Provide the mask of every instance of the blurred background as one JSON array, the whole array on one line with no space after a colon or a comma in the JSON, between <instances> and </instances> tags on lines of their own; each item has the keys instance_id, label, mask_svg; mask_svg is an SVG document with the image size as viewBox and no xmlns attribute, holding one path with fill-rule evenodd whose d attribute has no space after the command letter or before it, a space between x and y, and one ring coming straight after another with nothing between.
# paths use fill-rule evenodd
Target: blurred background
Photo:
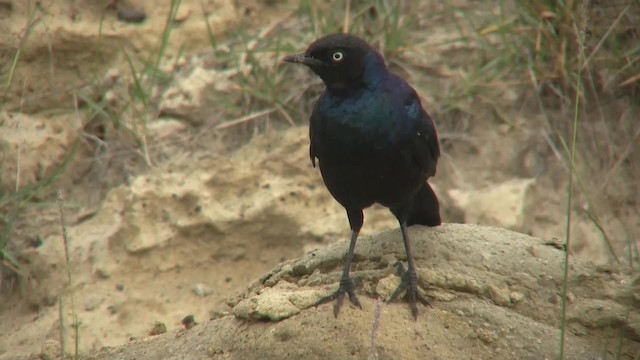
<instances>
[{"instance_id":1,"label":"blurred background","mask_svg":"<svg viewBox=\"0 0 640 360\"><path fill-rule=\"evenodd\" d=\"M80 352L122 344L130 339L181 327L181 321L187 314L202 322L228 310L225 300L279 262L347 238L349 229L343 209L331 198L308 159L307 118L324 84L306 68L282 64L283 55L303 51L314 38L345 30L365 39L384 55L389 67L417 89L438 128L443 153L433 185L442 201L443 221L492 225L530 234L563 246L567 216L572 218L570 253L607 271L627 264L637 271L640 228L640 7L639 1L449 1L217 0L183 1L111 0L0 0L0 358L36 352L62 332L71 345L78 331ZM364 234L398 227L386 210L375 207L366 212Z\"/></svg>"}]
</instances>

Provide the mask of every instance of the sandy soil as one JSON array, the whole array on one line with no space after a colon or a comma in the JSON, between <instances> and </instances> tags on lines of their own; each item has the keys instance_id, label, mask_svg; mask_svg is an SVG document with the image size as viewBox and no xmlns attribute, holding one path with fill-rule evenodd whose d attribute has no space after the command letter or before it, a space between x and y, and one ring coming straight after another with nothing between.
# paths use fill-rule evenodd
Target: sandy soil
<instances>
[{"instance_id":1,"label":"sandy soil","mask_svg":"<svg viewBox=\"0 0 640 360\"><path fill-rule=\"evenodd\" d=\"M70 153L75 154L54 186L64 191L72 284L68 281L57 207L52 189L37 194L16 223L12 248L22 266L19 278L4 270L0 275L0 359L55 358L60 350L60 328L64 329L67 352L73 352L73 313L79 319L79 351L91 359L170 358L252 359L259 353L271 354L271 358L337 358L410 359L432 354L429 358L553 358L557 339L561 251L552 247L563 234L566 186L565 165L548 146L541 130L531 125L538 114L515 109L499 115L512 120L508 126L490 109L478 107L475 114L436 116L445 153L433 183L442 201L444 220L449 223L479 223L514 230L451 224L435 230L413 228L423 288L434 300L432 308L423 308L418 322L411 321L405 303L385 305L377 299L398 279L391 273L396 257L403 259L395 222L385 209L367 210L363 238L357 248L355 271L362 279L363 311L346 306L338 320L332 318L330 305L310 306L313 300L334 286L349 229L343 210L328 194L316 170L309 165L306 127L267 131L235 151L227 140L242 131L214 131L221 111L213 106L216 94L234 87L227 73L210 64L209 39L203 11L215 37L224 40L227 30L242 27L263 28L285 14L288 6L279 2L183 1L162 68L175 70L175 81L156 90L160 105L145 132L148 153L141 152L138 134L128 134L90 114L90 101L77 98L81 93L96 102L116 98L129 88L126 51L138 55L157 50L169 8L150 1L118 1L117 9L97 1L40 1L34 22L0 113L0 146L3 150L2 189L26 188L57 169ZM598 228L576 205L573 252L578 259L572 266L568 358L589 359L621 350L621 357L634 358L640 352L639 283L623 266L613 265ZM594 201L611 238L635 240L640 228L637 218L638 184L619 167L603 188L593 178ZM30 18L23 1L0 1L0 73L7 75ZM148 19L140 25L118 21L115 10L145 10ZM624 119L638 113L637 104L609 104ZM429 60L434 66L446 63L447 53L442 51ZM422 84L423 94L428 104L438 90ZM181 321L191 314L198 325L186 331ZM371 340L372 321L379 316L377 340ZM617 254L624 254L626 241L614 244ZM446 37L446 25L432 30Z\"/></svg>"}]
</instances>

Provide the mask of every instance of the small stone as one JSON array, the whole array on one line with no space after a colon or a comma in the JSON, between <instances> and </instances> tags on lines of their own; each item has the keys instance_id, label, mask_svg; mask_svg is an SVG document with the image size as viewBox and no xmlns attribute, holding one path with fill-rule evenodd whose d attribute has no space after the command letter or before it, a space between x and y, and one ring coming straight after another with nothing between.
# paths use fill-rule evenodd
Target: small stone
<instances>
[{"instance_id":1,"label":"small stone","mask_svg":"<svg viewBox=\"0 0 640 360\"><path fill-rule=\"evenodd\" d=\"M197 323L193 315L188 315L182 319L181 323L187 330L190 329L196 325L197 325Z\"/></svg>"},{"instance_id":2,"label":"small stone","mask_svg":"<svg viewBox=\"0 0 640 360\"><path fill-rule=\"evenodd\" d=\"M120 291L120 292L124 291L125 286L123 285L125 284L119 283L117 284L116 285L116 290Z\"/></svg>"},{"instance_id":3,"label":"small stone","mask_svg":"<svg viewBox=\"0 0 640 360\"><path fill-rule=\"evenodd\" d=\"M96 267L96 269L95 270L97 275L102 279L109 279L111 275L110 271L107 270L107 269L100 267Z\"/></svg>"},{"instance_id":4,"label":"small stone","mask_svg":"<svg viewBox=\"0 0 640 360\"><path fill-rule=\"evenodd\" d=\"M499 288L493 285L488 285L486 288L486 293L489 298L497 305L502 306L507 306L511 303L510 296L508 290Z\"/></svg>"},{"instance_id":5,"label":"small stone","mask_svg":"<svg viewBox=\"0 0 640 360\"><path fill-rule=\"evenodd\" d=\"M490 330L484 329L479 329L477 330L476 331L476 335L480 340L486 344L490 344L496 341L497 337L496 333Z\"/></svg>"},{"instance_id":6,"label":"small stone","mask_svg":"<svg viewBox=\"0 0 640 360\"><path fill-rule=\"evenodd\" d=\"M511 129L511 125L504 123L497 126L497 130L500 134L504 135L508 133Z\"/></svg>"},{"instance_id":7,"label":"small stone","mask_svg":"<svg viewBox=\"0 0 640 360\"><path fill-rule=\"evenodd\" d=\"M161 322L157 321L156 321L154 325L150 331L149 330L149 335L152 336L163 334L167 332L167 329L165 324Z\"/></svg>"},{"instance_id":8,"label":"small stone","mask_svg":"<svg viewBox=\"0 0 640 360\"><path fill-rule=\"evenodd\" d=\"M570 303L574 303L575 301L575 295L571 292L567 292L566 297L567 302Z\"/></svg>"},{"instance_id":9,"label":"small stone","mask_svg":"<svg viewBox=\"0 0 640 360\"><path fill-rule=\"evenodd\" d=\"M13 9L13 7L12 0L0 0L0 10L3 11L11 12Z\"/></svg>"},{"instance_id":10,"label":"small stone","mask_svg":"<svg viewBox=\"0 0 640 360\"><path fill-rule=\"evenodd\" d=\"M271 292L261 296L256 304L255 309L254 318L261 319L268 319L274 321L278 321L290 317L299 313L300 309L293 304L288 298L288 294L275 292Z\"/></svg>"},{"instance_id":11,"label":"small stone","mask_svg":"<svg viewBox=\"0 0 640 360\"><path fill-rule=\"evenodd\" d=\"M42 346L40 356L41 360L51 360L60 359L62 352L60 343L58 341L49 339L45 341Z\"/></svg>"},{"instance_id":12,"label":"small stone","mask_svg":"<svg viewBox=\"0 0 640 360\"><path fill-rule=\"evenodd\" d=\"M284 281L280 281L276 286L262 289L258 294L242 300L237 303L233 308L232 312L237 318L244 319L256 319L278 321L292 316L298 314L302 310L309 308L317 304L320 299L328 295L326 291L313 288L307 288L301 289L295 284Z\"/></svg>"},{"instance_id":13,"label":"small stone","mask_svg":"<svg viewBox=\"0 0 640 360\"><path fill-rule=\"evenodd\" d=\"M107 308L108 310L110 315L114 315L118 313L119 309L117 305L111 305Z\"/></svg>"},{"instance_id":14,"label":"small stone","mask_svg":"<svg viewBox=\"0 0 640 360\"><path fill-rule=\"evenodd\" d=\"M525 295L523 293L515 291L514 291L509 294L509 295L511 302L515 304L516 303L518 303L524 300L525 299Z\"/></svg>"},{"instance_id":15,"label":"small stone","mask_svg":"<svg viewBox=\"0 0 640 360\"><path fill-rule=\"evenodd\" d=\"M392 265L396 263L399 260L392 254L385 254L381 257L380 262L386 266Z\"/></svg>"},{"instance_id":16,"label":"small stone","mask_svg":"<svg viewBox=\"0 0 640 360\"><path fill-rule=\"evenodd\" d=\"M180 6L174 18L174 20L178 23L186 21L191 15L192 13L191 8L190 8L186 6Z\"/></svg>"},{"instance_id":17,"label":"small stone","mask_svg":"<svg viewBox=\"0 0 640 360\"><path fill-rule=\"evenodd\" d=\"M257 297L253 297L241 300L232 309L234 316L240 319L251 319L255 312L255 308L257 301Z\"/></svg>"},{"instance_id":18,"label":"small stone","mask_svg":"<svg viewBox=\"0 0 640 360\"><path fill-rule=\"evenodd\" d=\"M212 292L211 288L205 284L201 283L196 283L191 288L193 293L198 296L203 297L209 296Z\"/></svg>"},{"instance_id":19,"label":"small stone","mask_svg":"<svg viewBox=\"0 0 640 360\"><path fill-rule=\"evenodd\" d=\"M141 8L135 8L131 6L128 2L117 2L116 9L116 13L118 20L129 23L139 23L143 22L146 18L146 12Z\"/></svg>"},{"instance_id":20,"label":"small stone","mask_svg":"<svg viewBox=\"0 0 640 360\"><path fill-rule=\"evenodd\" d=\"M382 297L387 301L391 296L400 283L401 279L395 275L391 274L386 277L379 280L376 286L375 290L378 295Z\"/></svg>"},{"instance_id":21,"label":"small stone","mask_svg":"<svg viewBox=\"0 0 640 360\"><path fill-rule=\"evenodd\" d=\"M121 76L121 70L116 67L111 67L113 68L108 69L105 74L104 77L106 79L113 81Z\"/></svg>"}]
</instances>

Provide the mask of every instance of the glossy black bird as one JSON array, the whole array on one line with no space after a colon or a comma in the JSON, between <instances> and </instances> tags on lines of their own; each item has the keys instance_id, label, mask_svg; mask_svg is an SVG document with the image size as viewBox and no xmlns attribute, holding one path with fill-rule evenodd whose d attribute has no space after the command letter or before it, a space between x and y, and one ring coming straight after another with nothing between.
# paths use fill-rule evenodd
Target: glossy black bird
<instances>
[{"instance_id":1,"label":"glossy black bird","mask_svg":"<svg viewBox=\"0 0 640 360\"><path fill-rule=\"evenodd\" d=\"M435 175L440 152L436 131L432 120L423 107L415 90L404 81L387 69L383 57L360 38L346 34L333 34L321 38L312 43L305 53L286 56L283 61L305 64L321 78L327 87L315 105L310 118L310 158L314 167L317 158L324 182L332 195L346 210L351 229L351 239L338 291L327 299L337 299L333 313L337 317L346 292L353 304L360 307L349 272L356 241L363 224L363 209L377 203L389 208L399 221L407 257L408 269L402 273L400 286L392 294L390 301L406 289L413 317L417 319L416 299L427 302L419 296L417 290L417 277L406 226L417 224L433 226L441 225L438 199L427 182L428 178Z\"/></svg>"}]
</instances>

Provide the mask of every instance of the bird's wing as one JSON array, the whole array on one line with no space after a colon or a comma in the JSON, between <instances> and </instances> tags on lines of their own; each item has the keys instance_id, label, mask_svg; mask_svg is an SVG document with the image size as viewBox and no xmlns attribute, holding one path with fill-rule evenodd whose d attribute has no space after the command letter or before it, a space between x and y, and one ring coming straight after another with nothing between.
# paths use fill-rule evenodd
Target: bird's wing
<instances>
[{"instance_id":1,"label":"bird's wing","mask_svg":"<svg viewBox=\"0 0 640 360\"><path fill-rule=\"evenodd\" d=\"M317 166L316 165L315 158L316 160L316 140L314 136L314 128L317 121L317 115L315 115L315 111L313 111L310 118L309 133L310 142L309 151L310 159L313 167Z\"/></svg>"},{"instance_id":2,"label":"bird's wing","mask_svg":"<svg viewBox=\"0 0 640 360\"><path fill-rule=\"evenodd\" d=\"M440 155L440 151L438 139L434 124L430 116L423 107L415 91L412 88L405 102L405 107L407 114L415 125L414 128L414 134L411 138L410 143L410 147L411 155L421 168L425 170L428 176L434 176L436 172L436 167L437 161Z\"/></svg>"}]
</instances>

